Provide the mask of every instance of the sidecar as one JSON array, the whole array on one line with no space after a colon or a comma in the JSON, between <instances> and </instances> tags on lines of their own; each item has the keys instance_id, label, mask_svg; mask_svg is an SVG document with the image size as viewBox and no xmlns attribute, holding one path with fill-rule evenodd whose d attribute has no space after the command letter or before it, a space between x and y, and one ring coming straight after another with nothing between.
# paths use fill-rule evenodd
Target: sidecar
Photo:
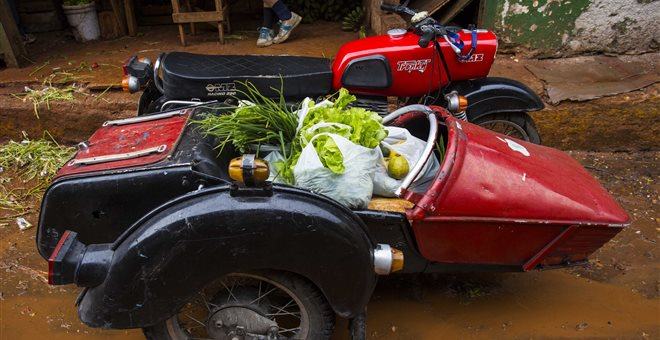
<instances>
[{"instance_id":1,"label":"sidecar","mask_svg":"<svg viewBox=\"0 0 660 340\"><path fill-rule=\"evenodd\" d=\"M43 199L37 237L38 252L49 262L49 284L75 284L84 288L77 302L81 320L92 327L119 328L144 328L148 338L179 339L193 336L211 338L327 338L332 332L334 313L349 319L362 315L380 274L449 271L525 271L583 264L589 255L611 239L630 222L626 213L590 174L565 153L505 136L455 118L439 107L414 106L402 108L384 118L385 123L401 126L428 142L421 161L413 165L394 198L374 198L368 209L352 210L327 197L299 188L247 179L254 169L254 158L244 157L238 181L227 170L239 153L227 147L218 154L213 141L198 131L193 121L206 114L219 114L231 108L221 105L187 108L152 115L108 122L78 147L75 157L62 167ZM442 164L429 189L416 191L415 178L429 157L438 157Z\"/></svg>"}]
</instances>

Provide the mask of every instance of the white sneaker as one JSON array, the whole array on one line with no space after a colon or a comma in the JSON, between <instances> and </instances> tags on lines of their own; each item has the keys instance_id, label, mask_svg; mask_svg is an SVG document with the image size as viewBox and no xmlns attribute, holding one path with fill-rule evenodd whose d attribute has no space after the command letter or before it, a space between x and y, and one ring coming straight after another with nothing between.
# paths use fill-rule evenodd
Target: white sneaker
<instances>
[{"instance_id":1,"label":"white sneaker","mask_svg":"<svg viewBox=\"0 0 660 340\"><path fill-rule=\"evenodd\" d=\"M269 46L273 44L274 32L273 30L266 27L261 27L259 30L259 36L257 42L257 46L260 47L265 47Z\"/></svg>"},{"instance_id":2,"label":"white sneaker","mask_svg":"<svg viewBox=\"0 0 660 340\"><path fill-rule=\"evenodd\" d=\"M293 29L294 29L299 25L302 20L301 16L297 14L292 12L292 17L288 20L284 21L280 21L280 28L278 33L273 40L273 43L278 44L283 42L287 40L291 33Z\"/></svg>"}]
</instances>

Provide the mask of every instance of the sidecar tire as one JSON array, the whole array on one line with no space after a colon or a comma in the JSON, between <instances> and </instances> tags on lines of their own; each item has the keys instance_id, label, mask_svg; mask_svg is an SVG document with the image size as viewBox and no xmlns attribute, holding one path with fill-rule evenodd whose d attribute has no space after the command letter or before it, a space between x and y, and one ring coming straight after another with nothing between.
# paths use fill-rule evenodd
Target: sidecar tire
<instances>
[{"instance_id":1,"label":"sidecar tire","mask_svg":"<svg viewBox=\"0 0 660 340\"><path fill-rule=\"evenodd\" d=\"M335 322L335 314L323 295L313 284L301 277L293 274L271 271L252 273L250 275L255 274L285 287L301 301L306 311L308 311L309 323L309 335L304 339L330 339L333 333ZM150 340L185 340L174 331L173 322L177 322L176 316L150 327L143 328L143 332L146 338Z\"/></svg>"},{"instance_id":2,"label":"sidecar tire","mask_svg":"<svg viewBox=\"0 0 660 340\"><path fill-rule=\"evenodd\" d=\"M541 139L535 123L528 113L524 112L506 112L500 113L489 114L475 119L472 123L488 128L486 125L493 122L504 121L516 126L523 131L524 131L527 136L524 140L536 144L541 144Z\"/></svg>"}]
</instances>

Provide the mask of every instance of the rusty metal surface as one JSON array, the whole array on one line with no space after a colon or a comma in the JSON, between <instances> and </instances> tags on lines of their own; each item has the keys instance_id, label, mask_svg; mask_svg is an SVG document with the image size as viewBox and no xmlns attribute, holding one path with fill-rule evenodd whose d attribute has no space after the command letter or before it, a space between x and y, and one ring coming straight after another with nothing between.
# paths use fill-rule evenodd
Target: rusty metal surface
<instances>
[{"instance_id":1,"label":"rusty metal surface","mask_svg":"<svg viewBox=\"0 0 660 340\"><path fill-rule=\"evenodd\" d=\"M551 59L530 61L526 68L544 82L545 89L550 103L555 105L564 100L583 101L633 91L654 84L660 80L660 71L657 64L658 52L643 55L611 57L603 56L594 56L563 59Z\"/></svg>"},{"instance_id":2,"label":"rusty metal surface","mask_svg":"<svg viewBox=\"0 0 660 340\"><path fill-rule=\"evenodd\" d=\"M85 147L79 150L74 158L58 172L57 177L88 172L130 167L140 165L155 163L164 159L169 155L177 141L189 117L189 112L183 115L177 115L159 120L143 121L138 120L131 124L116 125L112 123L106 124L95 132L89 139Z\"/></svg>"}]
</instances>

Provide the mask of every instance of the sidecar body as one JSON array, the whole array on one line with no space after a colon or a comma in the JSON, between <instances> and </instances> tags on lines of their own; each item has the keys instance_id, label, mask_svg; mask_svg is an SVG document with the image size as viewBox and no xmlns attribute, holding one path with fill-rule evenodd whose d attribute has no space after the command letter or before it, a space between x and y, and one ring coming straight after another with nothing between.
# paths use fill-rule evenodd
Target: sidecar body
<instances>
[{"instance_id":1,"label":"sidecar body","mask_svg":"<svg viewBox=\"0 0 660 340\"><path fill-rule=\"evenodd\" d=\"M424 258L435 263L450 264L461 266L502 266L518 271L573 264L585 261L589 255L618 233L628 222L628 216L601 185L576 161L564 152L511 138L447 117L445 121L448 128L448 150L437 178L430 190L423 195L409 214L417 246Z\"/></svg>"},{"instance_id":2,"label":"sidecar body","mask_svg":"<svg viewBox=\"0 0 660 340\"><path fill-rule=\"evenodd\" d=\"M233 184L226 167L238 153L227 148L218 154L209 138L203 136L191 122L205 114L220 114L229 108L218 106L189 108L107 123L79 147L76 156L63 167L43 198L36 247L49 264L49 278L52 284L76 284L85 288L78 305L81 319L90 326L117 328L146 327L170 318L192 295L214 279L233 272L260 269L292 272L314 283L338 315L351 318L363 310L377 281L375 249L384 244L403 253L402 273L465 270L525 271L579 264L628 224L628 216L607 192L580 164L563 152L504 136L452 117L440 108L436 108L437 126L432 128L414 112L392 121L424 139L430 134L447 147L445 152L434 150L442 165L428 191L402 190L400 199L375 198L368 210L350 210L329 198L303 189L277 184L255 187Z\"/></svg>"}]
</instances>

